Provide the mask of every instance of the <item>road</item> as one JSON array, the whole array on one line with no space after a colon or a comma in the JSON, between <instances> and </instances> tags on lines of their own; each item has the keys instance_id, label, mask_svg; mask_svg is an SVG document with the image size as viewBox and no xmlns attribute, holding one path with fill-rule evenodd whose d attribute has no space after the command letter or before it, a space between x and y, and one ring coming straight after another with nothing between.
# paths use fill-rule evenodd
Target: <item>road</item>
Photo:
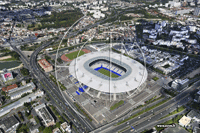
<instances>
[{"instance_id":1,"label":"road","mask_svg":"<svg viewBox=\"0 0 200 133\"><path fill-rule=\"evenodd\" d=\"M137 117L130 120L124 123L117 126L115 126L118 122L122 121L127 118L128 118L132 115L136 114L136 112L130 114L130 113L108 124L98 128L92 131L92 133L105 133L103 132L110 133L117 132L127 127L127 122L129 122L129 125L134 125L132 124L137 123L136 125L138 125L136 128L136 130L141 128L144 130L145 129L139 126L139 125L143 125L143 123L147 125L148 124L152 122L157 120L158 117L153 117L157 112L161 113L165 113L162 111L167 111L165 110L171 111L175 109L178 105L178 104L181 105L185 102L188 102L183 99L186 98L186 99L190 96L190 92L197 88L199 85L200 87L200 80L193 85L190 87L186 89L181 93L175 97L161 105L153 109L152 110L142 114L141 116L140 114L140 118ZM150 121L145 120L149 118L151 117L152 117ZM144 121L139 122L142 118ZM162 118L164 115L161 114ZM168 110L169 109L171 110ZM155 119L152 119L153 118Z\"/></svg>"},{"instance_id":2,"label":"road","mask_svg":"<svg viewBox=\"0 0 200 133\"><path fill-rule=\"evenodd\" d=\"M37 80L41 82L44 87L45 91L50 97L51 101L53 105L60 108L60 109L57 110L63 110L63 111L74 124L77 128L79 133L80 132L84 132L91 131L94 127L94 125L86 119L84 119L77 114L74 110L65 104L66 102L63 98L59 91L58 92L59 88L49 79L49 77L44 74L40 69L40 68L37 63L37 56L41 50L50 45L53 42L49 42L36 49L34 52L31 56L30 59L30 61L25 57L21 51L10 43L10 45L13 49L15 51L20 55L20 58L24 65L28 68L31 73ZM74 105L71 100L67 99L69 104L73 107L75 108ZM78 31L77 33L73 33L69 35L69 37L75 35L79 33ZM15 24L14 22L13 25Z\"/></svg>"},{"instance_id":3,"label":"road","mask_svg":"<svg viewBox=\"0 0 200 133\"><path fill-rule=\"evenodd\" d=\"M79 132L87 131L91 131L94 130L95 126L88 120L81 117L80 116L76 111L76 108L71 100L67 97L66 98L67 101L70 106L70 107L65 104L66 102L63 98L58 88L49 78L44 72L40 70L40 68L37 63L37 56L41 50L42 51L45 48L51 44L51 42L49 42L45 44L36 49L30 58L30 61L25 57L21 51L14 46L11 45L14 50L19 54L21 59L25 66L27 66L27 67L34 77L44 85L45 89L45 91L50 97L52 104L58 108L60 112L64 111L69 118L74 124L78 129ZM104 132L105 130L109 132L113 132L118 131L123 128L127 126L126 123L112 128L112 131L109 131L110 127L113 127L114 123L115 125L117 121L120 121L125 118L128 118L130 114L128 114L128 116L123 117L118 120L113 122L110 124L104 125L106 126L105 128L101 127L95 130L94 132ZM71 33L66 37L68 38L76 35L83 30L92 28L105 21L107 20L105 19L91 26L91 25L87 27L76 32ZM156 112L167 106L172 104L175 101L171 100L170 100L161 107L159 107L154 111ZM151 112L146 112L148 113L144 113L144 117L145 117L152 114ZM130 124L134 122L132 119L130 122ZM179 100L179 98L177 96L175 99ZM115 16L116 18L117 14L113 16L114 18ZM180 94L187 94L184 92ZM76 119L76 122L73 120ZM139 131L139 127L138 125L138 129ZM143 123L142 121L141 125Z\"/></svg>"},{"instance_id":4,"label":"road","mask_svg":"<svg viewBox=\"0 0 200 133\"><path fill-rule=\"evenodd\" d=\"M136 132L140 132L144 130L144 129L148 129L152 127L152 123L153 125L154 126L160 123L155 123L162 117L163 117L168 114L174 110L179 106L186 104L188 101L189 96L190 98L190 92L191 92L199 86L200 86L200 81L198 81L192 86L188 88L183 92L176 96L166 103L162 105L157 108L153 109L154 114L153 116L151 111L150 111L140 116L140 119L144 118L146 118L142 121L140 123L138 118L130 120L129 123L129 125L134 125L134 127L136 130ZM130 127L129 129L125 131L127 133L132 131L132 129ZM117 127L115 131L116 131L123 130ZM121 124L125 127L127 127L127 123L123 124ZM134 122L137 121L137 124Z\"/></svg>"}]
</instances>

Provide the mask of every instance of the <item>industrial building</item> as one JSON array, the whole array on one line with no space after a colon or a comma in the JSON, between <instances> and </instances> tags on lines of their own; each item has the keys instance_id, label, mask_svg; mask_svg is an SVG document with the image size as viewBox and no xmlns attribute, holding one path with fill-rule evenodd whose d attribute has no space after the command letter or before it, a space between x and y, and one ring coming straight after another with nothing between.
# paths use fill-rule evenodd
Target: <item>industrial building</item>
<instances>
[{"instance_id":1,"label":"industrial building","mask_svg":"<svg viewBox=\"0 0 200 133\"><path fill-rule=\"evenodd\" d=\"M55 123L55 122L52 116L47 109L45 104L40 104L42 105L37 106L34 108L39 117L43 120L44 125L48 127L56 124Z\"/></svg>"}]
</instances>

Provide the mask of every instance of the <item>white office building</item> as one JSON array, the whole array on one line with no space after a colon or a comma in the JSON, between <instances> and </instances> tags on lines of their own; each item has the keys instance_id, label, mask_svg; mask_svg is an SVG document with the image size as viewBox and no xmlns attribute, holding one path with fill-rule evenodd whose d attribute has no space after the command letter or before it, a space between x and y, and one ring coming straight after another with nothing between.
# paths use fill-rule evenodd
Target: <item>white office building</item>
<instances>
[{"instance_id":1,"label":"white office building","mask_svg":"<svg viewBox=\"0 0 200 133\"><path fill-rule=\"evenodd\" d=\"M34 88L35 90L35 86L33 82L32 82L30 83L29 83L23 86L19 87L13 89L8 91L8 95L10 96L11 100L19 98L24 94L27 93L31 93Z\"/></svg>"}]
</instances>

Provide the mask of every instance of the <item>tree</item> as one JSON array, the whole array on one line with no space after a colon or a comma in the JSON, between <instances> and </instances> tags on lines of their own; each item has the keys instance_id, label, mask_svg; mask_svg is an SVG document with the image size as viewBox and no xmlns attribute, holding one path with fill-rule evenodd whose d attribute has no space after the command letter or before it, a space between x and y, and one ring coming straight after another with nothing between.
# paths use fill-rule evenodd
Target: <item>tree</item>
<instances>
[{"instance_id":1,"label":"tree","mask_svg":"<svg viewBox=\"0 0 200 133\"><path fill-rule=\"evenodd\" d=\"M60 63L62 63L62 62L61 58L59 58L56 60Z\"/></svg>"},{"instance_id":2,"label":"tree","mask_svg":"<svg viewBox=\"0 0 200 133\"><path fill-rule=\"evenodd\" d=\"M29 75L29 70L25 68L23 68L19 71L25 76Z\"/></svg>"},{"instance_id":3,"label":"tree","mask_svg":"<svg viewBox=\"0 0 200 133\"><path fill-rule=\"evenodd\" d=\"M45 59L47 60L51 60L51 58L49 56L45 55Z\"/></svg>"},{"instance_id":4,"label":"tree","mask_svg":"<svg viewBox=\"0 0 200 133\"><path fill-rule=\"evenodd\" d=\"M44 128L43 133L51 133L53 129L52 127L45 127L45 130Z\"/></svg>"},{"instance_id":5,"label":"tree","mask_svg":"<svg viewBox=\"0 0 200 133\"><path fill-rule=\"evenodd\" d=\"M57 122L56 125L57 128L60 128L61 123L59 122Z\"/></svg>"},{"instance_id":6,"label":"tree","mask_svg":"<svg viewBox=\"0 0 200 133\"><path fill-rule=\"evenodd\" d=\"M41 126L38 128L41 133L45 128L44 126L43 126Z\"/></svg>"},{"instance_id":7,"label":"tree","mask_svg":"<svg viewBox=\"0 0 200 133\"><path fill-rule=\"evenodd\" d=\"M1 95L2 95L6 96L6 92L5 91L1 91Z\"/></svg>"},{"instance_id":8,"label":"tree","mask_svg":"<svg viewBox=\"0 0 200 133\"><path fill-rule=\"evenodd\" d=\"M25 116L28 117L29 115L29 114L26 110L25 112Z\"/></svg>"}]
</instances>

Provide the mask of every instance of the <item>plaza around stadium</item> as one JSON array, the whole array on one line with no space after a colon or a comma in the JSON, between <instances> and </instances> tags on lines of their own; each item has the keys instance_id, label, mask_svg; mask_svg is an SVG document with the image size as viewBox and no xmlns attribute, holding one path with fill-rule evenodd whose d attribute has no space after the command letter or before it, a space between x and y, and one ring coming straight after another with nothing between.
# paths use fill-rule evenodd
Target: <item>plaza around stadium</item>
<instances>
[{"instance_id":1,"label":"plaza around stadium","mask_svg":"<svg viewBox=\"0 0 200 133\"><path fill-rule=\"evenodd\" d=\"M63 91L64 96L69 97L74 103L76 105L80 106L88 115L92 119L97 123L104 124L120 116L125 113L132 108L145 104L145 101L156 97L156 98L160 97L161 81L158 80L159 84L155 83L152 79L160 76L155 73L146 69L144 65L134 59L119 53L113 51L109 49L109 44L95 44L99 45L105 49L98 50L95 45L89 46L85 46L82 50L78 49L75 49L71 51L64 51L58 56L65 56L64 60L67 60L63 63L59 65L64 67L58 67L56 74L57 74L57 80L67 88L67 89ZM55 72L50 73L56 77ZM117 46L122 44L114 44Z\"/></svg>"}]
</instances>

